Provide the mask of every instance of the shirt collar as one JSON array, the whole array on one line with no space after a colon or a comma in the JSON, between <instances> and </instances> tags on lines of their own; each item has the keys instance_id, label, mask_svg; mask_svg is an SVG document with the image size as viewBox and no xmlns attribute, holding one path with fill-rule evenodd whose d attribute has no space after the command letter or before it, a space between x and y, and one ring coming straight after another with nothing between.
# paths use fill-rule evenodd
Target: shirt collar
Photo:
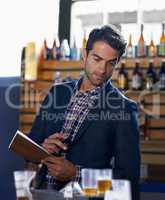
<instances>
[{"instance_id":1,"label":"shirt collar","mask_svg":"<svg viewBox=\"0 0 165 200\"><path fill-rule=\"evenodd\" d=\"M104 83L103 84L102 86L99 86L91 90L86 91L83 93L88 93L92 95L97 95L98 93L98 96L101 92L101 91L105 90L106 87L110 84L111 85L110 81L111 83L110 79L108 80ZM81 85L84 78L84 76L80 78L77 82L74 89L74 93L77 93L79 90Z\"/></svg>"}]
</instances>

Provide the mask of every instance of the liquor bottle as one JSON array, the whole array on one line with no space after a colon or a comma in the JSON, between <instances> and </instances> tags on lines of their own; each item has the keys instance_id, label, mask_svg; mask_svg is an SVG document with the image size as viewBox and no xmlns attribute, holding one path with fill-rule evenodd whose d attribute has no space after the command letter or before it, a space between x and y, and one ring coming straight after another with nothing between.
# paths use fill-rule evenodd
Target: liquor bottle
<instances>
[{"instance_id":1,"label":"liquor bottle","mask_svg":"<svg viewBox=\"0 0 165 200\"><path fill-rule=\"evenodd\" d=\"M70 49L70 56L71 60L79 60L80 59L79 56L78 48L77 47L75 38L74 37L73 45Z\"/></svg>"},{"instance_id":2,"label":"liquor bottle","mask_svg":"<svg viewBox=\"0 0 165 200\"><path fill-rule=\"evenodd\" d=\"M148 56L151 57L155 57L157 53L156 52L156 47L153 40L153 35L151 32L151 39L150 43L148 47Z\"/></svg>"},{"instance_id":3,"label":"liquor bottle","mask_svg":"<svg viewBox=\"0 0 165 200\"><path fill-rule=\"evenodd\" d=\"M147 130L146 132L147 124L147 119L146 115L142 109L141 110L140 103L137 103L138 107L138 115L137 113L138 119L137 117L139 126L140 134L140 138L144 140L145 139L147 139Z\"/></svg>"},{"instance_id":4,"label":"liquor bottle","mask_svg":"<svg viewBox=\"0 0 165 200\"><path fill-rule=\"evenodd\" d=\"M52 58L52 53L51 48L48 47L46 39L44 40L43 51L43 58L46 60L51 60Z\"/></svg>"},{"instance_id":5,"label":"liquor bottle","mask_svg":"<svg viewBox=\"0 0 165 200\"><path fill-rule=\"evenodd\" d=\"M82 49L85 49L87 44L87 40L86 31L84 31L83 39L82 44Z\"/></svg>"},{"instance_id":6,"label":"liquor bottle","mask_svg":"<svg viewBox=\"0 0 165 200\"><path fill-rule=\"evenodd\" d=\"M35 81L37 78L38 66L36 53L36 49L35 42L29 42L26 47L25 52L25 80L31 81Z\"/></svg>"},{"instance_id":7,"label":"liquor bottle","mask_svg":"<svg viewBox=\"0 0 165 200\"><path fill-rule=\"evenodd\" d=\"M156 83L157 79L156 70L155 72L153 61L150 61L149 64L146 74L146 78L145 87L147 90L152 90L153 89L153 85Z\"/></svg>"},{"instance_id":8,"label":"liquor bottle","mask_svg":"<svg viewBox=\"0 0 165 200\"><path fill-rule=\"evenodd\" d=\"M134 49L132 43L132 36L130 33L129 37L128 44L126 51L126 57L129 58L133 58L134 56Z\"/></svg>"},{"instance_id":9,"label":"liquor bottle","mask_svg":"<svg viewBox=\"0 0 165 200\"><path fill-rule=\"evenodd\" d=\"M57 34L55 38L56 44L56 60L60 60L61 56L60 43L58 35Z\"/></svg>"},{"instance_id":10,"label":"liquor bottle","mask_svg":"<svg viewBox=\"0 0 165 200\"><path fill-rule=\"evenodd\" d=\"M68 42L68 40L67 39L63 39L61 43L60 49L61 57L62 60L69 60L70 58L70 48Z\"/></svg>"},{"instance_id":11,"label":"liquor bottle","mask_svg":"<svg viewBox=\"0 0 165 200\"><path fill-rule=\"evenodd\" d=\"M55 74L54 84L58 84L62 82L62 79L60 71L57 71Z\"/></svg>"},{"instance_id":12,"label":"liquor bottle","mask_svg":"<svg viewBox=\"0 0 165 200\"><path fill-rule=\"evenodd\" d=\"M54 39L52 49L51 48L52 55L52 59L56 60L57 56L57 50L56 39Z\"/></svg>"},{"instance_id":13,"label":"liquor bottle","mask_svg":"<svg viewBox=\"0 0 165 200\"><path fill-rule=\"evenodd\" d=\"M85 48L86 50L87 40L86 31L84 31L83 39L82 40L81 52L80 55L81 53L80 58L81 60L83 57L83 52Z\"/></svg>"},{"instance_id":14,"label":"liquor bottle","mask_svg":"<svg viewBox=\"0 0 165 200\"><path fill-rule=\"evenodd\" d=\"M69 82L73 80L70 73L69 72L65 75L67 76L63 79L63 82Z\"/></svg>"},{"instance_id":15,"label":"liquor bottle","mask_svg":"<svg viewBox=\"0 0 165 200\"><path fill-rule=\"evenodd\" d=\"M159 89L161 90L165 90L165 60L163 60L161 64L161 66L159 74Z\"/></svg>"},{"instance_id":16,"label":"liquor bottle","mask_svg":"<svg viewBox=\"0 0 165 200\"><path fill-rule=\"evenodd\" d=\"M118 75L118 85L119 89L124 90L128 89L128 75L125 68L125 63L123 62L122 61L121 65Z\"/></svg>"},{"instance_id":17,"label":"liquor bottle","mask_svg":"<svg viewBox=\"0 0 165 200\"><path fill-rule=\"evenodd\" d=\"M140 37L138 41L137 48L137 57L145 57L146 55L146 46L143 34L143 31L144 27L142 23L141 26L141 30Z\"/></svg>"},{"instance_id":18,"label":"liquor bottle","mask_svg":"<svg viewBox=\"0 0 165 200\"><path fill-rule=\"evenodd\" d=\"M141 70L140 69L139 65L139 61L136 61L134 71L133 69L132 80L132 89L135 90L141 90L143 87L143 74Z\"/></svg>"},{"instance_id":19,"label":"liquor bottle","mask_svg":"<svg viewBox=\"0 0 165 200\"><path fill-rule=\"evenodd\" d=\"M164 28L165 30L165 25L163 22L162 25L162 33L160 39L160 43L158 47L158 55L161 56L165 56L165 35Z\"/></svg>"},{"instance_id":20,"label":"liquor bottle","mask_svg":"<svg viewBox=\"0 0 165 200\"><path fill-rule=\"evenodd\" d=\"M79 79L83 78L85 75L85 71L80 71L79 75Z\"/></svg>"},{"instance_id":21,"label":"liquor bottle","mask_svg":"<svg viewBox=\"0 0 165 200\"><path fill-rule=\"evenodd\" d=\"M21 57L21 79L24 80L25 74L25 51L26 47L24 47L22 48Z\"/></svg>"}]
</instances>

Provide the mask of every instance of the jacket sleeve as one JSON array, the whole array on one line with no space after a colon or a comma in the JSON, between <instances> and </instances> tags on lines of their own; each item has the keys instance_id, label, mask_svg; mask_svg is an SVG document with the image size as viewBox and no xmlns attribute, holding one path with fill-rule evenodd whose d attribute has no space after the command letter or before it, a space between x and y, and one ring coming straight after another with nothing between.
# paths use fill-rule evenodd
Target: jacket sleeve
<instances>
[{"instance_id":1,"label":"jacket sleeve","mask_svg":"<svg viewBox=\"0 0 165 200\"><path fill-rule=\"evenodd\" d=\"M117 125L115 136L115 145L114 143L115 149L114 155L115 159L114 174L114 178L121 179L126 179L130 181L131 182L132 196L132 200L138 199L139 194L138 189L138 185L140 174L140 158L139 137L139 129L137 119L137 111L135 103L132 102L133 106L129 106L129 108L125 109L122 116L122 119L118 120Z\"/></svg>"}]
</instances>

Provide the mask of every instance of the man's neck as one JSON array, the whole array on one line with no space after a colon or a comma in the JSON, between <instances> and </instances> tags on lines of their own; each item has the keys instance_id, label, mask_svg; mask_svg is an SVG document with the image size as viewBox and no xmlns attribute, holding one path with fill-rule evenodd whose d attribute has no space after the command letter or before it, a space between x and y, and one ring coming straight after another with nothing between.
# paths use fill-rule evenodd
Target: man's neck
<instances>
[{"instance_id":1,"label":"man's neck","mask_svg":"<svg viewBox=\"0 0 165 200\"><path fill-rule=\"evenodd\" d=\"M79 91L83 92L91 90L97 87L95 86L93 86L91 82L85 77L84 78L80 86L80 87Z\"/></svg>"}]
</instances>

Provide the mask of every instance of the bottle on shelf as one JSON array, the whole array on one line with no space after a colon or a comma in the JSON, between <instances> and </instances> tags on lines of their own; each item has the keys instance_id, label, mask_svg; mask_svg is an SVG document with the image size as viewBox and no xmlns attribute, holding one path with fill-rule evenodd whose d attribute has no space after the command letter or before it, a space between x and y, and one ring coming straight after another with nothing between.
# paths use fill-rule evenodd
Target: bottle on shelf
<instances>
[{"instance_id":1,"label":"bottle on shelf","mask_svg":"<svg viewBox=\"0 0 165 200\"><path fill-rule=\"evenodd\" d=\"M146 77L145 84L145 88L148 90L152 90L153 89L153 85L156 83L157 79L157 75L155 69L154 70L154 65L152 60L150 60L148 68L146 72L146 74L145 79Z\"/></svg>"},{"instance_id":2,"label":"bottle on shelf","mask_svg":"<svg viewBox=\"0 0 165 200\"><path fill-rule=\"evenodd\" d=\"M84 71L80 71L79 75L79 79L84 77L85 75L85 71L83 70Z\"/></svg>"},{"instance_id":3,"label":"bottle on shelf","mask_svg":"<svg viewBox=\"0 0 165 200\"><path fill-rule=\"evenodd\" d=\"M159 74L159 89L161 90L165 90L165 60L162 60L161 66Z\"/></svg>"},{"instance_id":4,"label":"bottle on shelf","mask_svg":"<svg viewBox=\"0 0 165 200\"><path fill-rule=\"evenodd\" d=\"M57 56L57 50L56 39L54 39L52 49L51 48L52 55L52 59L56 60Z\"/></svg>"},{"instance_id":5,"label":"bottle on shelf","mask_svg":"<svg viewBox=\"0 0 165 200\"><path fill-rule=\"evenodd\" d=\"M37 80L38 64L37 56L36 53L36 49L35 42L29 42L26 47L25 52L25 80L29 81L33 81Z\"/></svg>"},{"instance_id":6,"label":"bottle on shelf","mask_svg":"<svg viewBox=\"0 0 165 200\"><path fill-rule=\"evenodd\" d=\"M74 37L73 44L73 45L70 49L70 56L71 60L80 60L80 57L79 52L77 47L75 38Z\"/></svg>"},{"instance_id":7,"label":"bottle on shelf","mask_svg":"<svg viewBox=\"0 0 165 200\"><path fill-rule=\"evenodd\" d=\"M119 70L118 77L118 88L122 90L124 90L128 89L128 75L125 68L125 62L123 62L122 61L121 66Z\"/></svg>"},{"instance_id":8,"label":"bottle on shelf","mask_svg":"<svg viewBox=\"0 0 165 200\"><path fill-rule=\"evenodd\" d=\"M133 71L132 78L132 89L135 90L142 90L143 88L143 74L139 66L139 61L136 61L135 63L135 67Z\"/></svg>"},{"instance_id":9,"label":"bottle on shelf","mask_svg":"<svg viewBox=\"0 0 165 200\"><path fill-rule=\"evenodd\" d=\"M147 123L147 119L146 115L142 110L140 107L140 103L137 103L138 109L138 115L137 113L138 117L138 119L137 117L139 126L140 134L140 138L144 140L145 139L147 139L146 129L147 127L146 128Z\"/></svg>"},{"instance_id":10,"label":"bottle on shelf","mask_svg":"<svg viewBox=\"0 0 165 200\"><path fill-rule=\"evenodd\" d=\"M58 35L57 34L55 38L56 44L56 60L60 60L61 56L60 43Z\"/></svg>"},{"instance_id":11,"label":"bottle on shelf","mask_svg":"<svg viewBox=\"0 0 165 200\"><path fill-rule=\"evenodd\" d=\"M24 47L22 48L21 57L21 79L24 80L25 76L25 51L26 47Z\"/></svg>"},{"instance_id":12,"label":"bottle on shelf","mask_svg":"<svg viewBox=\"0 0 165 200\"><path fill-rule=\"evenodd\" d=\"M85 49L87 44L87 40L86 31L84 31L83 39L82 44L82 49Z\"/></svg>"},{"instance_id":13,"label":"bottle on shelf","mask_svg":"<svg viewBox=\"0 0 165 200\"><path fill-rule=\"evenodd\" d=\"M44 40L43 51L43 58L46 60L51 60L52 58L52 53L51 48L48 47L46 39Z\"/></svg>"},{"instance_id":14,"label":"bottle on shelf","mask_svg":"<svg viewBox=\"0 0 165 200\"><path fill-rule=\"evenodd\" d=\"M162 25L162 33L160 39L160 43L158 47L158 56L162 56L160 57L165 56L165 33L164 28L165 30L165 25L163 22Z\"/></svg>"},{"instance_id":15,"label":"bottle on shelf","mask_svg":"<svg viewBox=\"0 0 165 200\"><path fill-rule=\"evenodd\" d=\"M58 84L62 82L61 72L60 71L56 71L55 75L54 84Z\"/></svg>"},{"instance_id":16,"label":"bottle on shelf","mask_svg":"<svg viewBox=\"0 0 165 200\"><path fill-rule=\"evenodd\" d=\"M85 48L86 49L87 42L87 38L86 31L84 31L84 33L82 41L81 54L80 58L84 57L83 56L83 52Z\"/></svg>"},{"instance_id":17,"label":"bottle on shelf","mask_svg":"<svg viewBox=\"0 0 165 200\"><path fill-rule=\"evenodd\" d=\"M146 55L146 46L143 34L143 31L144 27L142 23L141 26L141 31L137 46L137 57L145 57Z\"/></svg>"},{"instance_id":18,"label":"bottle on shelf","mask_svg":"<svg viewBox=\"0 0 165 200\"><path fill-rule=\"evenodd\" d=\"M63 80L63 82L69 82L73 80L70 73L68 72Z\"/></svg>"},{"instance_id":19,"label":"bottle on shelf","mask_svg":"<svg viewBox=\"0 0 165 200\"><path fill-rule=\"evenodd\" d=\"M151 39L150 43L148 47L148 56L151 57L155 57L157 54L156 47L153 40L153 35L151 32Z\"/></svg>"},{"instance_id":20,"label":"bottle on shelf","mask_svg":"<svg viewBox=\"0 0 165 200\"><path fill-rule=\"evenodd\" d=\"M133 58L134 56L134 48L132 44L132 34L129 35L128 45L126 49L126 57L129 58Z\"/></svg>"},{"instance_id":21,"label":"bottle on shelf","mask_svg":"<svg viewBox=\"0 0 165 200\"><path fill-rule=\"evenodd\" d=\"M69 48L68 40L67 39L63 39L61 43L60 49L61 59L64 60L69 60L70 58L70 46Z\"/></svg>"}]
</instances>

